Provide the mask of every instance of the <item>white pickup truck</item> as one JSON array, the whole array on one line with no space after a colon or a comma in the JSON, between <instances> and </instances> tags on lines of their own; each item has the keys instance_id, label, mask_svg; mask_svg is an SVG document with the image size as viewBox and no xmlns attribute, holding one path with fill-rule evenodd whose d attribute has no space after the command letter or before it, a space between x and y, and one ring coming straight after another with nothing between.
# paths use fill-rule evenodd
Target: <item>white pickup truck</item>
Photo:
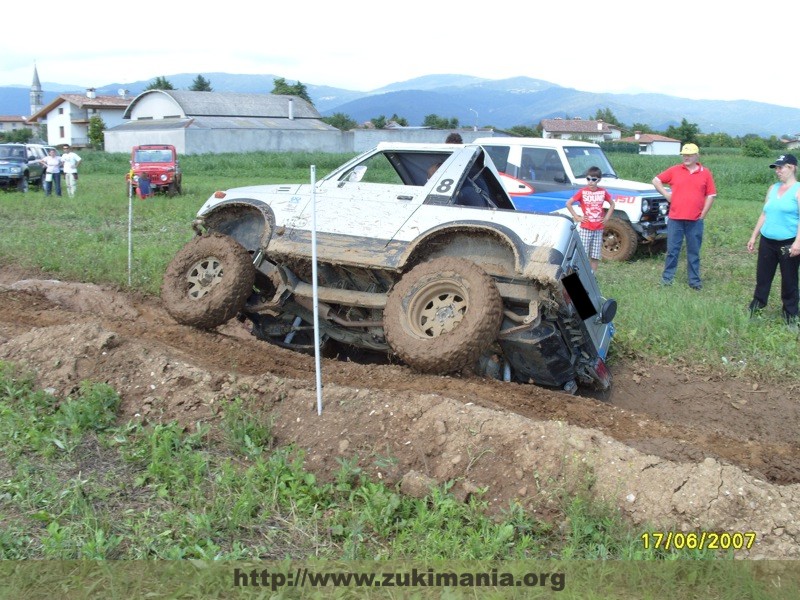
<instances>
[{"instance_id":1,"label":"white pickup truck","mask_svg":"<svg viewBox=\"0 0 800 600\"><path fill-rule=\"evenodd\" d=\"M612 380L605 363L613 332L616 301L603 299L572 221L564 216L516 212L486 151L478 145L384 143L344 164L312 186L308 183L246 187L217 192L202 206L193 225L197 236L175 255L165 274L162 295L167 310L180 323L210 329L236 316L251 321L253 334L267 342L302 351L314 350L312 223L316 223L318 313L320 340L392 354L420 372L446 374L467 368L496 378L576 391L579 385L607 390Z\"/></svg>"},{"instance_id":2,"label":"white pickup truck","mask_svg":"<svg viewBox=\"0 0 800 600\"><path fill-rule=\"evenodd\" d=\"M476 139L474 143L484 146L494 162L515 205L519 210L549 212L569 215L565 203L577 190L586 185L586 170L592 166L599 167L603 175L600 185L610 193L616 205L614 214L604 229L602 253L603 259L624 261L632 257L640 245L659 247L666 236L668 202L651 184L619 179L600 146L594 143L569 140L529 138L493 137Z\"/></svg>"}]
</instances>

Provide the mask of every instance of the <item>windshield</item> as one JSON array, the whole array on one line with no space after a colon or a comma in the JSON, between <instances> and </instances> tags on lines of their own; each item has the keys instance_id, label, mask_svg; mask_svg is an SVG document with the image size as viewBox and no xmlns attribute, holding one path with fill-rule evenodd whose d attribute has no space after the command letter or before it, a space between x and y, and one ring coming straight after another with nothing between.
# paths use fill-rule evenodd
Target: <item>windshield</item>
<instances>
[{"instance_id":1,"label":"windshield","mask_svg":"<svg viewBox=\"0 0 800 600\"><path fill-rule=\"evenodd\" d=\"M568 161L573 174L577 178L582 178L586 176L586 171L593 166L598 167L602 172L603 178L617 178L616 174L602 150L596 147L586 147L577 146L573 147L564 147L563 149Z\"/></svg>"},{"instance_id":2,"label":"windshield","mask_svg":"<svg viewBox=\"0 0 800 600\"><path fill-rule=\"evenodd\" d=\"M10 158L25 159L25 148L18 146L0 146L0 158Z\"/></svg>"},{"instance_id":3,"label":"windshield","mask_svg":"<svg viewBox=\"0 0 800 600\"><path fill-rule=\"evenodd\" d=\"M172 153L168 150L136 150L134 158L134 162L141 163L163 163L172 162Z\"/></svg>"}]
</instances>

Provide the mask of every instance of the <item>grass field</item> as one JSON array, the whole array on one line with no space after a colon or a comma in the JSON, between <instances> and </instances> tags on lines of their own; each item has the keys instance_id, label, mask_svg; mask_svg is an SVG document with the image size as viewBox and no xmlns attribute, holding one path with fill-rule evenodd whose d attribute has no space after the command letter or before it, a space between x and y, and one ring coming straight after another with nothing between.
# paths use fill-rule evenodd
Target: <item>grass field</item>
<instances>
[{"instance_id":1,"label":"grass field","mask_svg":"<svg viewBox=\"0 0 800 600\"><path fill-rule=\"evenodd\" d=\"M612 346L611 365L617 354L657 361L682 361L760 379L800 379L797 332L786 328L780 318L777 276L770 304L761 317L751 321L746 310L754 286L755 256L748 253L745 246L762 206L767 187L775 178L768 161L723 153L701 157L714 172L719 194L707 221L701 262L705 289L697 294L686 286L685 260L681 259L674 287L663 289L658 286L664 256L641 253L628 263L602 263L597 274L604 295L618 299L617 336ZM24 196L14 192L0 193L0 260L39 268L63 278L128 285L128 201L124 175L128 168L126 155L86 152L76 199L46 199L38 189ZM244 155L192 156L183 157L184 195L174 198L134 199L132 205L132 256L130 286L157 295L165 267L176 251L193 235L189 226L196 211L215 190L242 185L309 181L312 163L319 179L350 156L322 154L253 154ZM645 181L676 161L675 157L655 157L621 154L610 157L621 177Z\"/></svg>"},{"instance_id":2,"label":"grass field","mask_svg":"<svg viewBox=\"0 0 800 600\"><path fill-rule=\"evenodd\" d=\"M31 379L8 364L0 366L0 559L150 559L275 560L283 558L475 560L713 558L708 554L687 551L665 554L642 552L637 530L629 529L612 507L593 505L580 495L560 499L566 526L559 530L511 506L499 521L484 517L480 499L466 506L454 501L446 486L426 502L401 496L394 491L364 478L355 465L342 461L334 484L321 484L302 468L302 454L291 448L273 448L268 418L252 414L236 401L226 408L219 437L202 428L190 435L169 424L147 427L113 421L119 399L113 389L87 382L76 397L59 401L32 386ZM760 319L750 322L746 309L754 285L755 259L744 249L773 175L766 161L712 153L702 159L715 173L720 195L707 221L703 255L704 290L699 294L686 287L684 260L673 288L658 286L664 257L642 255L627 263L602 263L597 274L604 294L619 301L611 360L630 355L652 363L685 362L764 379L798 379L798 334L783 325L775 299ZM41 191L0 193L0 261L39 269L66 279L128 286L128 201L125 179L127 156L85 152L77 198L45 198ZM318 179L349 156L255 154L183 157L184 195L132 201L133 256L130 287L157 295L166 264L191 235L190 223L197 210L215 190L241 185L309 181L309 165L316 165ZM701 575L705 597L731 597L717 591L734 580L753 597L772 597L752 577L722 569ZM674 157L610 156L621 176L646 181L675 161ZM609 581L620 587L620 574L593 573L582 593L564 597L612 598ZM697 579L671 578L664 569L659 593L675 597L695 596ZM642 571L635 570L627 580L641 586ZM103 472L84 469L89 464L103 464Z\"/></svg>"}]
</instances>

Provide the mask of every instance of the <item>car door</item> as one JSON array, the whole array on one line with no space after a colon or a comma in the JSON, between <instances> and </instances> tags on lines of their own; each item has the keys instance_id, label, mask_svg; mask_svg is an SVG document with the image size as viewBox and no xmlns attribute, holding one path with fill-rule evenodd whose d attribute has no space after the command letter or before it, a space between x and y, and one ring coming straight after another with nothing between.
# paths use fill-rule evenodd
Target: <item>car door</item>
<instances>
[{"instance_id":1,"label":"car door","mask_svg":"<svg viewBox=\"0 0 800 600\"><path fill-rule=\"evenodd\" d=\"M40 161L46 157L46 155L42 148L31 144L27 148L27 152L29 176L29 180L41 180L45 167Z\"/></svg>"},{"instance_id":2,"label":"car door","mask_svg":"<svg viewBox=\"0 0 800 600\"><path fill-rule=\"evenodd\" d=\"M314 203L309 202L294 221L295 225L310 233L313 217L312 210L315 206L315 215L319 257L334 259L340 264L385 265L392 262L405 246L391 243L394 235L417 209L425 198L425 179L422 161L406 160L401 151L375 152L335 177L323 179L316 189Z\"/></svg>"}]
</instances>

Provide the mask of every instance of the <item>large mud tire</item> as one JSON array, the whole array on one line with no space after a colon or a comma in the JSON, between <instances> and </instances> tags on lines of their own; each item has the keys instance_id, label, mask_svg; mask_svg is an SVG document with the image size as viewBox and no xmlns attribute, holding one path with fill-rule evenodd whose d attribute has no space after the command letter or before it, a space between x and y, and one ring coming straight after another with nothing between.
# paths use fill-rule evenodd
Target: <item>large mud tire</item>
<instances>
[{"instance_id":1,"label":"large mud tire","mask_svg":"<svg viewBox=\"0 0 800 600\"><path fill-rule=\"evenodd\" d=\"M503 317L502 300L494 280L473 262L461 258L443 257L420 264L404 275L390 293L384 312L384 326L387 342L402 361L419 371L427 373L445 374L473 366L481 354L497 337Z\"/></svg>"},{"instance_id":2,"label":"large mud tire","mask_svg":"<svg viewBox=\"0 0 800 600\"><path fill-rule=\"evenodd\" d=\"M637 234L629 223L621 219L612 217L604 227L601 255L603 260L624 261L628 260L633 256L637 249L638 243L638 238Z\"/></svg>"},{"instance_id":3,"label":"large mud tire","mask_svg":"<svg viewBox=\"0 0 800 600\"><path fill-rule=\"evenodd\" d=\"M253 291L255 272L251 257L245 248L229 236L214 233L193 238L176 254L166 270L162 290L162 300L169 314L179 323L205 329L213 328L226 322L239 312Z\"/></svg>"}]
</instances>

